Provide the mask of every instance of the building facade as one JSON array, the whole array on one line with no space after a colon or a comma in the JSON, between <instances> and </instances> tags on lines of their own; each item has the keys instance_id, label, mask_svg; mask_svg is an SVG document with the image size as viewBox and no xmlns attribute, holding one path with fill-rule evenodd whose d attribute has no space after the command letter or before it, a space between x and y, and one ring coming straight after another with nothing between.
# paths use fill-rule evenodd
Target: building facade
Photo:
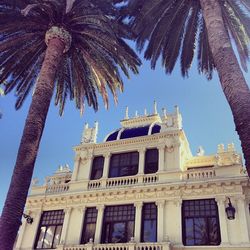
<instances>
[{"instance_id":1,"label":"building facade","mask_svg":"<svg viewBox=\"0 0 250 250\"><path fill-rule=\"evenodd\" d=\"M177 106L173 113L167 113L164 109L162 115L158 115L155 104L153 113L129 118L127 109L124 118L121 122L121 128L110 133L103 142L97 144L96 139L98 127L96 123L93 129L85 125L80 145L75 147L74 170L71 172L68 166L62 166L51 176L47 177L44 185L38 185L37 181L33 180L30 194L27 200L25 214L16 244L16 249L104 250L165 250L196 249L218 249L243 250L250 249L250 191L249 180L242 164L241 157L235 150L233 144L229 144L226 149L221 143L214 155L206 155L201 147L196 156L192 155L187 138L182 127L182 119Z\"/></svg>"}]
</instances>

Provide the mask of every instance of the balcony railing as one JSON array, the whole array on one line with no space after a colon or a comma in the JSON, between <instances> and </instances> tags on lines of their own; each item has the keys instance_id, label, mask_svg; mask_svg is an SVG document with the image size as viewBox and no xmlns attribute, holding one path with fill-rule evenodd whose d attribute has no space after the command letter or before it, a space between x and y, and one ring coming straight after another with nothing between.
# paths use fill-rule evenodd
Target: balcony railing
<instances>
[{"instance_id":1,"label":"balcony railing","mask_svg":"<svg viewBox=\"0 0 250 250\"><path fill-rule=\"evenodd\" d=\"M138 243L128 242L130 243L102 244L93 244L93 243L82 245L70 245L68 246L60 245L56 248L59 250L172 250L170 242L152 243Z\"/></svg>"},{"instance_id":2,"label":"balcony railing","mask_svg":"<svg viewBox=\"0 0 250 250\"><path fill-rule=\"evenodd\" d=\"M86 190L110 189L120 187L126 187L142 185L147 185L160 183L164 183L164 181L168 181L168 172L164 173L160 172L162 173L146 174L142 175L140 174L132 176L119 177L111 178L103 178L96 180L86 180L82 182L73 182L57 184L49 184L42 186L38 186L32 187L31 194L34 195L47 193L45 194L54 194L66 192L70 190L77 190L81 189ZM209 179L217 177L216 169L212 167L208 168L202 168L190 169L184 172L176 172L173 177L175 181L182 180L190 180L190 181L194 180Z\"/></svg>"},{"instance_id":3,"label":"balcony railing","mask_svg":"<svg viewBox=\"0 0 250 250\"><path fill-rule=\"evenodd\" d=\"M44 192L51 194L56 193L60 193L65 192L69 190L69 184L52 184L54 185L49 185L46 187L46 191Z\"/></svg>"},{"instance_id":4,"label":"balcony railing","mask_svg":"<svg viewBox=\"0 0 250 250\"><path fill-rule=\"evenodd\" d=\"M149 174L147 175L138 175L132 176L120 177L104 179L94 180L90 180L88 183L88 189L111 188L126 186L131 186L141 184L147 184L154 183L158 182L159 178L157 174Z\"/></svg>"},{"instance_id":5,"label":"balcony railing","mask_svg":"<svg viewBox=\"0 0 250 250\"><path fill-rule=\"evenodd\" d=\"M189 170L182 174L182 179L201 179L214 178L216 176L215 171L214 169L198 169L196 170Z\"/></svg>"}]
</instances>

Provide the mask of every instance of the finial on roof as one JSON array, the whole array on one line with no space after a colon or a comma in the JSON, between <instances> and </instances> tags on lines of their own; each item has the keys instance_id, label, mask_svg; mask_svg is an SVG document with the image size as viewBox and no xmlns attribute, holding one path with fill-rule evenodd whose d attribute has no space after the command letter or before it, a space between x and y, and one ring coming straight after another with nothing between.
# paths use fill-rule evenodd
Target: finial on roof
<instances>
[{"instance_id":1,"label":"finial on roof","mask_svg":"<svg viewBox=\"0 0 250 250\"><path fill-rule=\"evenodd\" d=\"M163 116L166 117L167 116L167 112L166 108L162 108Z\"/></svg>"},{"instance_id":2,"label":"finial on roof","mask_svg":"<svg viewBox=\"0 0 250 250\"><path fill-rule=\"evenodd\" d=\"M202 146L199 146L197 152L197 156L204 156L205 152Z\"/></svg>"},{"instance_id":3,"label":"finial on roof","mask_svg":"<svg viewBox=\"0 0 250 250\"><path fill-rule=\"evenodd\" d=\"M176 104L175 106L175 113L178 114L179 114L179 108Z\"/></svg>"},{"instance_id":4,"label":"finial on roof","mask_svg":"<svg viewBox=\"0 0 250 250\"><path fill-rule=\"evenodd\" d=\"M87 122L86 124L85 122L84 129L88 129L89 126Z\"/></svg>"},{"instance_id":5,"label":"finial on roof","mask_svg":"<svg viewBox=\"0 0 250 250\"><path fill-rule=\"evenodd\" d=\"M154 101L154 113L152 114L157 114L158 113L157 110L157 103L158 102Z\"/></svg>"},{"instance_id":6,"label":"finial on roof","mask_svg":"<svg viewBox=\"0 0 250 250\"><path fill-rule=\"evenodd\" d=\"M144 111L144 115L147 116L147 109L145 107Z\"/></svg>"},{"instance_id":7,"label":"finial on roof","mask_svg":"<svg viewBox=\"0 0 250 250\"><path fill-rule=\"evenodd\" d=\"M138 111L136 109L135 113L135 117L138 117Z\"/></svg>"},{"instance_id":8,"label":"finial on roof","mask_svg":"<svg viewBox=\"0 0 250 250\"><path fill-rule=\"evenodd\" d=\"M94 128L98 129L98 122L96 120L94 123Z\"/></svg>"},{"instance_id":9,"label":"finial on roof","mask_svg":"<svg viewBox=\"0 0 250 250\"><path fill-rule=\"evenodd\" d=\"M126 106L125 115L125 119L129 119L128 110L128 106Z\"/></svg>"}]
</instances>

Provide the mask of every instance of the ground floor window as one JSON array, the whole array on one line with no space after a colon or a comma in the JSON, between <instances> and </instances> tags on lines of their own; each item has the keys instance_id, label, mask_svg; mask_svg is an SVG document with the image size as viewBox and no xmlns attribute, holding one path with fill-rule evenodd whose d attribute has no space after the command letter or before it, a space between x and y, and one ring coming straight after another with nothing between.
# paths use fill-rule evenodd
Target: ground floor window
<instances>
[{"instance_id":1,"label":"ground floor window","mask_svg":"<svg viewBox=\"0 0 250 250\"><path fill-rule=\"evenodd\" d=\"M94 207L90 207L92 208L87 208L86 211L84 220L84 224L82 233L81 244L84 244L89 242L91 238L94 241L96 226L97 214L98 210Z\"/></svg>"},{"instance_id":2,"label":"ground floor window","mask_svg":"<svg viewBox=\"0 0 250 250\"><path fill-rule=\"evenodd\" d=\"M188 246L199 245L219 245L221 241L220 232L218 212L217 204L215 199L205 199L203 200L187 200L183 201L182 206L182 213L183 235L183 244Z\"/></svg>"},{"instance_id":3,"label":"ground floor window","mask_svg":"<svg viewBox=\"0 0 250 250\"><path fill-rule=\"evenodd\" d=\"M157 242L157 205L156 207L155 203L146 203L143 205L142 214L142 228L141 241L144 242Z\"/></svg>"},{"instance_id":4,"label":"ground floor window","mask_svg":"<svg viewBox=\"0 0 250 250\"><path fill-rule=\"evenodd\" d=\"M134 235L135 210L135 209L134 205L130 204L132 205L109 206L105 208L103 225L102 238L102 243L120 243L129 242Z\"/></svg>"},{"instance_id":5,"label":"ground floor window","mask_svg":"<svg viewBox=\"0 0 250 250\"><path fill-rule=\"evenodd\" d=\"M53 211L46 211L42 213L37 236L35 246L36 249L47 249L56 248L60 241L61 234L64 218L64 211L62 210L55 210Z\"/></svg>"}]
</instances>

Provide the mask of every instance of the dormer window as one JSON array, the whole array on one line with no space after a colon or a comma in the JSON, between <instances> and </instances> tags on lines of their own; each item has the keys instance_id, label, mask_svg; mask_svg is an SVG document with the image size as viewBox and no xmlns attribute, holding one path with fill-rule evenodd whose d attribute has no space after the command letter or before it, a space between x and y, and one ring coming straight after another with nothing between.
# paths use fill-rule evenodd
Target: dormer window
<instances>
[{"instance_id":1,"label":"dormer window","mask_svg":"<svg viewBox=\"0 0 250 250\"><path fill-rule=\"evenodd\" d=\"M139 155L139 153L137 152L127 152L129 153L113 154L111 157L109 172L109 177L118 177L135 175L138 173Z\"/></svg>"},{"instance_id":2,"label":"dormer window","mask_svg":"<svg viewBox=\"0 0 250 250\"><path fill-rule=\"evenodd\" d=\"M92 180L100 179L101 178L103 174L104 158L103 156L96 156L98 157L94 157L92 165L91 177L89 178Z\"/></svg>"},{"instance_id":3,"label":"dormer window","mask_svg":"<svg viewBox=\"0 0 250 250\"><path fill-rule=\"evenodd\" d=\"M156 149L147 149L145 159L145 164L144 173L147 174L156 173L158 170L158 149L154 148Z\"/></svg>"}]
</instances>

